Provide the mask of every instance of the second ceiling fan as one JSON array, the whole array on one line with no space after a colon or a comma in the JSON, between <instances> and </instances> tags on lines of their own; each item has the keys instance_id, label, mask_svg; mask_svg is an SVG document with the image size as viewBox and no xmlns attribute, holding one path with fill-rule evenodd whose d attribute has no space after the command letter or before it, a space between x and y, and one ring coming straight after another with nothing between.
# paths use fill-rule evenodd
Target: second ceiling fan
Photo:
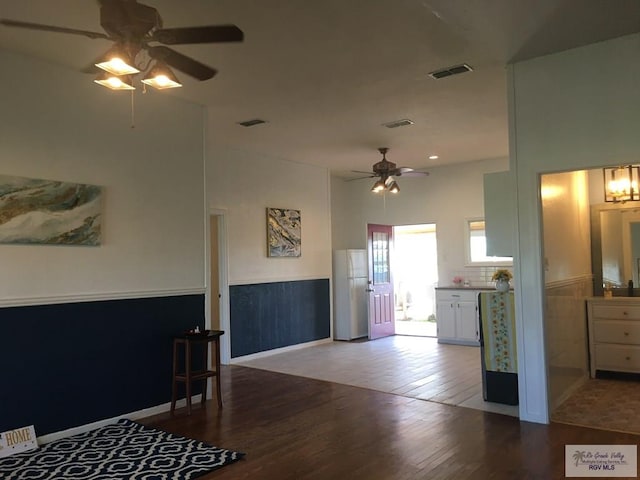
<instances>
[{"instance_id":1,"label":"second ceiling fan","mask_svg":"<svg viewBox=\"0 0 640 480\"><path fill-rule=\"evenodd\" d=\"M393 177L408 176L418 177L419 176L429 176L428 172L417 171L408 167L397 167L396 163L386 160L386 154L390 149L386 147L381 147L377 149L383 156L382 160L374 164L372 168L372 172L367 172L353 171L356 173L365 173L369 174L367 178L379 177L372 187L371 192L378 193L386 191L392 193L397 193L401 190Z\"/></svg>"}]
</instances>

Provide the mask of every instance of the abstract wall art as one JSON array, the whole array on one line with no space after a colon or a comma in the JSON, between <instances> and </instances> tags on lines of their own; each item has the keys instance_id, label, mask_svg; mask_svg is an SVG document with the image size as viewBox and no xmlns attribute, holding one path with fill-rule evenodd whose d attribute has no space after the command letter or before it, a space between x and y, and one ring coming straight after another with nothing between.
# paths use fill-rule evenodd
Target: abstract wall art
<instances>
[{"instance_id":1,"label":"abstract wall art","mask_svg":"<svg viewBox=\"0 0 640 480\"><path fill-rule=\"evenodd\" d=\"M0 175L0 243L11 244L38 244L95 246L101 244L102 189L98 186L65 182L59 181Z\"/></svg>"},{"instance_id":2,"label":"abstract wall art","mask_svg":"<svg viewBox=\"0 0 640 480\"><path fill-rule=\"evenodd\" d=\"M276 208L267 208L267 251L269 257L301 257L301 214L300 210Z\"/></svg>"}]
</instances>

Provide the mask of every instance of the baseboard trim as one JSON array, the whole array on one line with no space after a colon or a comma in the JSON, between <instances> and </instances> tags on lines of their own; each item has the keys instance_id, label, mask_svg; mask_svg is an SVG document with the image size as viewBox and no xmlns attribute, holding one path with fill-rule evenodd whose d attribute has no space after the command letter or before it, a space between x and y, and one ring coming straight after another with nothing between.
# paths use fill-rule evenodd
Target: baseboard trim
<instances>
[{"instance_id":1,"label":"baseboard trim","mask_svg":"<svg viewBox=\"0 0 640 480\"><path fill-rule=\"evenodd\" d=\"M442 339L438 338L437 343L442 344L448 344L466 346L479 347L481 342L477 341L466 340L448 339Z\"/></svg>"},{"instance_id":2,"label":"baseboard trim","mask_svg":"<svg viewBox=\"0 0 640 480\"><path fill-rule=\"evenodd\" d=\"M205 294L205 288L193 288L189 289L176 289L122 292L114 292L83 294L66 295L46 297L39 297L4 299L0 300L0 307L47 305L73 303L97 301L116 300L178 296L189 295L200 295Z\"/></svg>"},{"instance_id":3,"label":"baseboard trim","mask_svg":"<svg viewBox=\"0 0 640 480\"><path fill-rule=\"evenodd\" d=\"M333 342L333 338L325 338L327 339L322 339L289 346L279 348L265 351L243 356L232 358L229 363L232 364L240 364L243 362L267 357L273 355L297 350L308 347L320 345Z\"/></svg>"},{"instance_id":4,"label":"baseboard trim","mask_svg":"<svg viewBox=\"0 0 640 480\"><path fill-rule=\"evenodd\" d=\"M170 411L171 403L168 402L164 404L133 412L75 427L61 431L37 437L38 445L42 445L57 440L86 432L114 423L123 418L134 420L168 412ZM181 399L176 402L176 408L186 407L186 399ZM202 394L192 395L192 405L200 400Z\"/></svg>"}]
</instances>

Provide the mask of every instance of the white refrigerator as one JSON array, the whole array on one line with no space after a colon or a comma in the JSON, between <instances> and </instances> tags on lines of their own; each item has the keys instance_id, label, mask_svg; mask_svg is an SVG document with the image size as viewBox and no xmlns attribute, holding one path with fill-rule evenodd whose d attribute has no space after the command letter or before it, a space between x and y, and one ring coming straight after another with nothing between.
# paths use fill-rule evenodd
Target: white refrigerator
<instances>
[{"instance_id":1,"label":"white refrigerator","mask_svg":"<svg viewBox=\"0 0 640 480\"><path fill-rule=\"evenodd\" d=\"M368 336L368 298L367 294L368 280L368 268L367 251L363 249L349 249L347 250L335 250L333 254L333 278L334 300L334 338L338 340L349 340Z\"/></svg>"}]
</instances>

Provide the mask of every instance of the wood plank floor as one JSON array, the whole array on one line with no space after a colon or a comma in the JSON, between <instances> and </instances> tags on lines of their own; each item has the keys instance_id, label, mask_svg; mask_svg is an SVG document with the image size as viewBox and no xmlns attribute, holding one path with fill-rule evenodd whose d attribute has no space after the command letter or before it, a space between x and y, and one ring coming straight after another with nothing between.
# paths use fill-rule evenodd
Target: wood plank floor
<instances>
[{"instance_id":1,"label":"wood plank floor","mask_svg":"<svg viewBox=\"0 0 640 480\"><path fill-rule=\"evenodd\" d=\"M480 347L439 344L436 338L397 335L371 341L333 342L239 362L239 365L330 381L355 386L426 400L518 416L518 407L483 401L480 356Z\"/></svg>"},{"instance_id":2,"label":"wood plank floor","mask_svg":"<svg viewBox=\"0 0 640 480\"><path fill-rule=\"evenodd\" d=\"M204 408L198 403L191 416L187 416L184 408L177 410L174 417L167 413L143 419L142 423L223 447L246 452L245 459L200 478L221 480L230 479L364 479L368 480L441 479L564 479L564 444L636 444L640 437L631 435L560 424L542 425L521 422L514 417L427 401L379 391L241 366L223 366L221 375L225 407L219 411L215 399L207 401Z\"/></svg>"}]
</instances>

